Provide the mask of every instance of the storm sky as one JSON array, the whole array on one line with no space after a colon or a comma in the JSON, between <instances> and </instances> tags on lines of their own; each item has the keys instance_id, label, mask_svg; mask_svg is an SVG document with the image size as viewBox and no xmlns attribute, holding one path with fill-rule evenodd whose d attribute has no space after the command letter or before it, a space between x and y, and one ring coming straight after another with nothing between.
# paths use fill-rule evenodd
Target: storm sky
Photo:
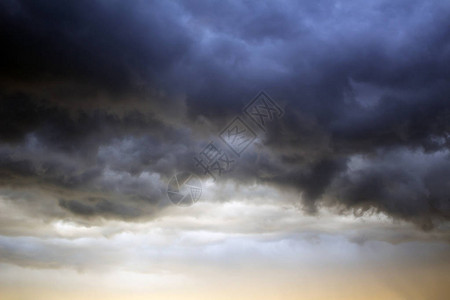
<instances>
[{"instance_id":1,"label":"storm sky","mask_svg":"<svg viewBox=\"0 0 450 300\"><path fill-rule=\"evenodd\" d=\"M167 299L210 298L311 299L444 299L450 292L450 234L450 1L327 1L41 1L4 0L0 4L0 102L0 299L13 299L47 299L100 297L114 300L131 293L137 299L153 296ZM211 140L233 156L219 135L238 115L256 133L256 139L239 157L234 156L233 169L212 180L193 160ZM201 199L190 207L176 207L167 196L168 181L179 172L195 173L203 181ZM262 90L285 112L261 130L244 114L243 109ZM231 287L224 295L221 284Z\"/></svg>"}]
</instances>

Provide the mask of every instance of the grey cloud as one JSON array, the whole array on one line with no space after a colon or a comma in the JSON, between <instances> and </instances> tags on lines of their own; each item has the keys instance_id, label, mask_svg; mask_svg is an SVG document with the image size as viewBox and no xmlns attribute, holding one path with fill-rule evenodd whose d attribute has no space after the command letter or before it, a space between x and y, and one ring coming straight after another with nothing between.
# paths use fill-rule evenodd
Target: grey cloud
<instances>
[{"instance_id":1,"label":"grey cloud","mask_svg":"<svg viewBox=\"0 0 450 300\"><path fill-rule=\"evenodd\" d=\"M328 195L340 204L350 208L359 208L365 211L373 207L394 216L414 221L421 225L425 230L433 227L433 220L444 220L450 217L448 178L450 174L450 164L448 151L431 154L427 154L420 152L413 152L407 151L390 151L372 156L354 158L351 162L348 170L337 177L328 191Z\"/></svg>"},{"instance_id":2,"label":"grey cloud","mask_svg":"<svg viewBox=\"0 0 450 300\"><path fill-rule=\"evenodd\" d=\"M132 218L136 218L141 214L140 210L131 208L124 205L119 204L103 199L89 198L88 201L90 202L94 202L92 205L86 204L80 201L74 200L66 200L60 199L59 204L62 208L66 209L77 215L89 217L100 215L110 216L115 217Z\"/></svg>"},{"instance_id":3,"label":"grey cloud","mask_svg":"<svg viewBox=\"0 0 450 300\"><path fill-rule=\"evenodd\" d=\"M55 268L53 269L68 267L74 268L81 271L86 268L105 268L108 264L112 264L119 259L120 255L108 253L100 247L96 249L89 249L81 244L73 243L69 241L61 239L51 239L47 240L30 237L20 237L16 238L4 237L0 237L0 249L2 250L0 256L0 261L10 263L24 267L31 268ZM96 245L90 245L95 247Z\"/></svg>"},{"instance_id":4,"label":"grey cloud","mask_svg":"<svg viewBox=\"0 0 450 300\"><path fill-rule=\"evenodd\" d=\"M434 1L377 1L343 4L327 0L265 4L254 1L215 1L202 4L193 1L141 2L115 2L108 5L100 1L80 1L64 4L42 1L8 1L1 17L1 34L7 46L0 59L5 66L1 71L0 139L3 145L0 159L3 184L31 182L44 189L60 189L63 208L79 215L102 214L118 215L117 200L108 199L115 194L152 204L161 198L163 182L178 170L194 170L191 157L207 139L242 110L243 105L263 88L284 106L286 113L281 121L273 123L262 140L264 150L259 157L251 150L240 160L237 170L221 179L245 183L257 182L300 191L306 207L312 212L318 204L342 205L350 210L356 207L375 207L395 217L419 222L429 228L433 220L448 220L448 186L443 177L448 175L448 159L438 155L449 147L450 70L448 3ZM352 157L376 155L380 161L391 161L390 151L405 149L398 157L402 161L412 150L440 156L440 168L426 158L424 162L431 171L414 174L405 173L400 162L384 169L373 164L360 172L360 178L349 178ZM85 193L100 193L105 199L104 205L90 204ZM139 86L144 86L155 94L145 100ZM157 176L160 180L143 179L146 175ZM323 201L334 196L336 201Z\"/></svg>"},{"instance_id":5,"label":"grey cloud","mask_svg":"<svg viewBox=\"0 0 450 300\"><path fill-rule=\"evenodd\" d=\"M155 78L173 63L182 56L189 44L189 38L180 26L175 4L154 1L147 3L137 2L133 3L119 2L109 4L98 1L71 1L64 4L50 1L14 1L17 5L15 10L2 10L2 33L4 44L9 46L4 49L2 57L3 66L1 76L10 80L33 81L38 77L42 80L61 80L76 81L87 84L94 84L97 88L106 87L107 89L120 92L135 84L134 80L138 79Z\"/></svg>"}]
</instances>

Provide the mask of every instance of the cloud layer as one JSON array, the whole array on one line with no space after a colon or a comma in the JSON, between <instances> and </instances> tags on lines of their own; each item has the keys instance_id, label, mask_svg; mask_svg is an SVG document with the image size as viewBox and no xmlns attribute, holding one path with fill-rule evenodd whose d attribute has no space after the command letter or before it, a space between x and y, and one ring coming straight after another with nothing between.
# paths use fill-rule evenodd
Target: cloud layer
<instances>
[{"instance_id":1,"label":"cloud layer","mask_svg":"<svg viewBox=\"0 0 450 300\"><path fill-rule=\"evenodd\" d=\"M253 1L212 1L201 4L195 1L139 1L133 2L75 1L63 4L56 1L7 1L1 3L0 30L4 47L1 57L0 84L0 181L4 197L29 199L26 205L52 207L40 211L47 217L75 216L93 221L96 217L127 219L151 218L167 204L164 192L168 179L178 171L189 170L197 173L192 157L209 141L261 90L266 90L285 110L283 118L269 125L267 133L258 135L261 148L251 147L238 162L234 172L220 178L217 185L233 182L249 186L256 183L300 195L292 198L311 212L324 205L357 212L375 209L396 218L410 220L427 229L450 218L450 100L450 75L449 4L441 1L381 1L351 2L344 5L337 1L281 1L272 4ZM227 202L226 194L214 196ZM24 187L31 191L24 196Z\"/></svg>"}]
</instances>

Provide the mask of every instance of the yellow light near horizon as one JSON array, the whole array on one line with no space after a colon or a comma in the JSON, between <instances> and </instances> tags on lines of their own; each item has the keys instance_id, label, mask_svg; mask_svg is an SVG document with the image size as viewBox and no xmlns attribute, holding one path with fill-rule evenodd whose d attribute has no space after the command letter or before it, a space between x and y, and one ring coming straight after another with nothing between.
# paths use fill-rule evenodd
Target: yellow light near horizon
<instances>
[{"instance_id":1,"label":"yellow light near horizon","mask_svg":"<svg viewBox=\"0 0 450 300\"><path fill-rule=\"evenodd\" d=\"M278 268L253 271L247 270L233 271L209 270L203 274L195 274L191 280L185 276L169 276L164 280L164 275L146 274L117 271L105 273L87 273L64 270L35 270L22 268L14 275L23 274L22 282L0 283L0 300L72 300L79 299L134 300L165 299L169 300L210 299L224 300L228 299L245 300L249 299L272 300L278 299L295 300L323 300L328 299L365 300L379 299L390 300L409 299L407 300L445 299L450 292L450 280L447 266L421 268L405 267L396 270L392 269L386 270L366 268L340 269L341 270L323 268L306 270L296 272L284 271ZM39 274L40 278L35 278Z\"/></svg>"}]
</instances>

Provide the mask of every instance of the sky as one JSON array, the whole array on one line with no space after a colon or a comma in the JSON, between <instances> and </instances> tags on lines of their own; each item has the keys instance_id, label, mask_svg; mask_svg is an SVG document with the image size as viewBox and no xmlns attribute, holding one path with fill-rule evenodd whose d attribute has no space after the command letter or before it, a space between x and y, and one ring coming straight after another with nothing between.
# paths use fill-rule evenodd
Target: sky
<instances>
[{"instance_id":1,"label":"sky","mask_svg":"<svg viewBox=\"0 0 450 300\"><path fill-rule=\"evenodd\" d=\"M0 3L0 189L0 300L115 299L372 299L445 300L450 293L450 22L450 1L384 0L176 1L110 0L50 1L5 0Z\"/></svg>"}]
</instances>

